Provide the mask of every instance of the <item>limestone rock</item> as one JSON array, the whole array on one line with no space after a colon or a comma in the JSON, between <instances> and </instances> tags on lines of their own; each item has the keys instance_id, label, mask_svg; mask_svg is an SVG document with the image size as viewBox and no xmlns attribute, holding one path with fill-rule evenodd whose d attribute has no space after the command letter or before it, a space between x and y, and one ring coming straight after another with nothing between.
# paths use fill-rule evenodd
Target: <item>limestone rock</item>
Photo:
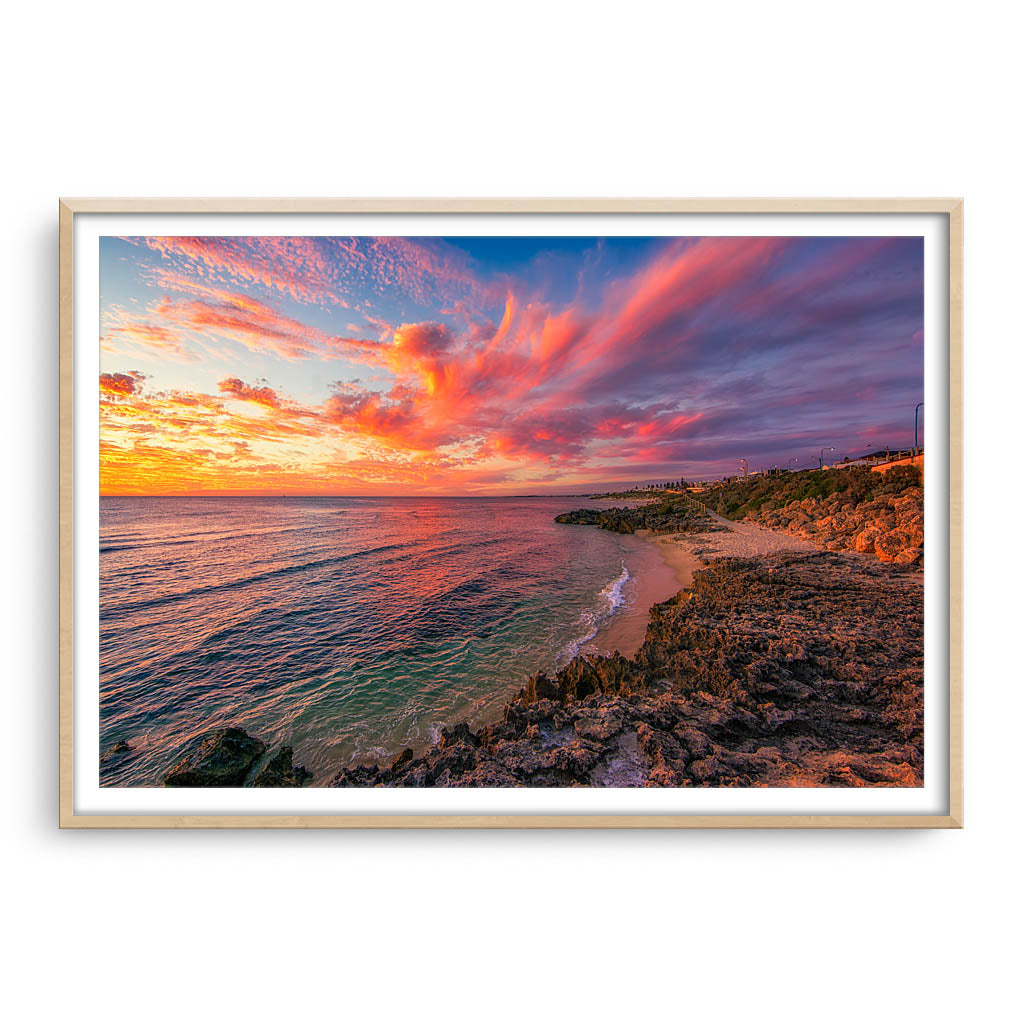
<instances>
[{"instance_id":1,"label":"limestone rock","mask_svg":"<svg viewBox=\"0 0 1024 1024\"><path fill-rule=\"evenodd\" d=\"M574 724L575 732L582 738L604 741L617 734L622 728L622 719L609 711L603 711L596 715L577 719Z\"/></svg>"},{"instance_id":2,"label":"limestone rock","mask_svg":"<svg viewBox=\"0 0 1024 1024\"><path fill-rule=\"evenodd\" d=\"M298 788L306 785L314 778L303 765L293 765L293 749L289 746L283 746L278 752L257 774L252 783L253 788Z\"/></svg>"},{"instance_id":3,"label":"limestone rock","mask_svg":"<svg viewBox=\"0 0 1024 1024\"><path fill-rule=\"evenodd\" d=\"M922 487L908 483L921 477L916 471L899 477L888 474L882 485L904 486L901 492L873 497L870 491L881 483L870 470L843 470L851 490L837 492L826 498L810 498L792 501L778 508L764 507L748 514L747 518L765 528L799 536L826 550L839 551L847 550L872 555L882 561L911 566L919 561L924 538L923 493Z\"/></svg>"},{"instance_id":4,"label":"limestone rock","mask_svg":"<svg viewBox=\"0 0 1024 1024\"><path fill-rule=\"evenodd\" d=\"M195 738L185 749L183 756L165 775L163 781L166 787L230 787L242 785L255 762L266 751L266 745L260 740L237 728L219 728L207 732Z\"/></svg>"},{"instance_id":5,"label":"limestone rock","mask_svg":"<svg viewBox=\"0 0 1024 1024\"><path fill-rule=\"evenodd\" d=\"M461 743L474 747L479 746L479 739L472 732L466 722L461 722L453 727L442 729L438 747L443 748Z\"/></svg>"},{"instance_id":6,"label":"limestone rock","mask_svg":"<svg viewBox=\"0 0 1024 1024\"><path fill-rule=\"evenodd\" d=\"M555 517L555 522L562 524L597 526L603 529L623 534L633 534L640 530L645 530L655 534L716 532L725 529L703 513L693 507L682 496L670 496L660 500L632 508L617 508L601 510L588 508L563 513Z\"/></svg>"}]
</instances>

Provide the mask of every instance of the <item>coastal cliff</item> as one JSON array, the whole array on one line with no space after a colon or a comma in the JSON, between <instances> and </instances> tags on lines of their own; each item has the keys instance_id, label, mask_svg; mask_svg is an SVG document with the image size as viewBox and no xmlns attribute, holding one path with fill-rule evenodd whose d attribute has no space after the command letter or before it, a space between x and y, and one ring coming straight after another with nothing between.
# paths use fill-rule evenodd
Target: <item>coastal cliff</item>
<instances>
[{"instance_id":1,"label":"coastal cliff","mask_svg":"<svg viewBox=\"0 0 1024 1024\"><path fill-rule=\"evenodd\" d=\"M885 562L912 565L923 561L924 526L923 477L917 466L899 466L881 475L865 467L755 477L719 486L701 495L715 511L731 519L748 521L767 529L800 537L825 550L858 552L872 555Z\"/></svg>"},{"instance_id":2,"label":"coastal cliff","mask_svg":"<svg viewBox=\"0 0 1024 1024\"><path fill-rule=\"evenodd\" d=\"M844 501L838 494L827 498L814 498L791 502L779 509L765 510L748 515L746 519L771 530L781 531L809 540L818 547L832 551L849 550L873 555L883 561L901 564L917 564L923 559L924 527L923 490L915 485L898 494L883 495L858 504Z\"/></svg>"}]
</instances>

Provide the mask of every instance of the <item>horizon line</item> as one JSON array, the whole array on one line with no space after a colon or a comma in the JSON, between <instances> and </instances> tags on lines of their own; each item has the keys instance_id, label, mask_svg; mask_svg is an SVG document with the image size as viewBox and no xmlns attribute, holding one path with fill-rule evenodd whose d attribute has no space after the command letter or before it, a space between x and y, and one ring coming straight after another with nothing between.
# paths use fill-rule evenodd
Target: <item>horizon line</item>
<instances>
[{"instance_id":1,"label":"horizon line","mask_svg":"<svg viewBox=\"0 0 1024 1024\"><path fill-rule=\"evenodd\" d=\"M293 497L310 498L475 498L484 499L534 497L562 497L587 496L598 492L588 491L565 493L545 493L533 492L502 494L439 494L427 493L405 494L355 494L315 492L311 493L289 493L267 492L252 493L202 492L144 493L131 492L123 493L100 493L99 498L150 497L175 498L216 497L235 498L244 497L289 498Z\"/></svg>"}]
</instances>

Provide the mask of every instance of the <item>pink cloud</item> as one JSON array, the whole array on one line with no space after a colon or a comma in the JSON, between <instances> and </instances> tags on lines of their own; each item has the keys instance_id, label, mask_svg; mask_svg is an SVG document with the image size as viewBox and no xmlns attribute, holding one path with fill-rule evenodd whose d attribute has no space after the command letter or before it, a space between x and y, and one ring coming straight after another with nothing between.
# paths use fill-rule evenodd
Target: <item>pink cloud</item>
<instances>
[{"instance_id":1,"label":"pink cloud","mask_svg":"<svg viewBox=\"0 0 1024 1024\"><path fill-rule=\"evenodd\" d=\"M339 293L331 261L313 238L246 237L144 237L142 243L185 269L190 277L245 286L259 286L309 304L349 305L346 297Z\"/></svg>"},{"instance_id":2,"label":"pink cloud","mask_svg":"<svg viewBox=\"0 0 1024 1024\"><path fill-rule=\"evenodd\" d=\"M311 305L352 307L355 295L392 289L423 305L445 296L460 295L466 311L478 311L481 304L499 298L504 286L501 282L484 282L474 274L464 253L439 242L400 237L283 237L273 236L205 237L166 236L126 240L146 246L167 261L161 269L186 275L190 279L275 293Z\"/></svg>"},{"instance_id":3,"label":"pink cloud","mask_svg":"<svg viewBox=\"0 0 1024 1024\"><path fill-rule=\"evenodd\" d=\"M248 295L165 275L160 280L168 289L190 293L188 299L174 298L168 295L143 312L131 313L116 309L107 312L103 339L105 347L114 350L121 344L133 345L190 360L199 359L198 351L208 347L210 339L216 336L254 352L271 354L287 360L335 358L378 359L382 353L380 343L354 337L336 336L299 321Z\"/></svg>"}]
</instances>

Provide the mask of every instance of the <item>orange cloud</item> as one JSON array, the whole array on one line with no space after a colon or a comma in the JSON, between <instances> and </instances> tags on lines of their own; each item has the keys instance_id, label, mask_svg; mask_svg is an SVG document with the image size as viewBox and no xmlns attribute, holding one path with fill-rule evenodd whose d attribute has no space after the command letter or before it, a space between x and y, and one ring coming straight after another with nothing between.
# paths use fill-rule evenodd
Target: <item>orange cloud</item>
<instances>
[{"instance_id":1,"label":"orange cloud","mask_svg":"<svg viewBox=\"0 0 1024 1024\"><path fill-rule=\"evenodd\" d=\"M380 468L401 462L403 472L410 472L409 457L426 466L441 458L449 475L476 467L491 478L501 477L513 463L580 464L592 440L642 436L655 445L698 420L700 413L668 409L655 414L619 403L598 418L581 394L617 357L630 357L631 323L640 319L650 328L702 293L700 287L681 297L679 283L695 273L715 262L703 253L677 249L612 298L599 316L571 306L558 312L508 293L500 325L485 330L478 320L460 338L448 325L432 321L404 323L392 329L386 343L332 337L285 315L249 295L165 273L159 280L169 291L192 291L187 299L164 298L153 312L163 329L177 328L181 337L222 335L252 349L294 358L323 358L334 351L388 369L396 380L381 392L351 384L339 385L320 408L304 408L265 383L249 384L236 375L220 379L219 396L243 402L261 411L257 417L230 411L219 398L189 393L138 395L131 409L109 414L104 425L113 432L127 430L134 446L141 443L142 424L152 435L178 434L165 445L170 454L187 442L192 454L216 463L216 479L226 480L224 463L244 454L280 466L271 449L285 445L300 464L312 467L324 458L317 445L346 444L346 463L367 458ZM179 249L215 262L208 249L175 240ZM168 470L193 464L165 453L158 457ZM722 274L712 274L702 287L720 286ZM151 464L158 459L151 445L142 448ZM384 271L398 273L397 265L382 261ZM214 246L218 260L232 255ZM232 273L242 274L241 264L230 264ZM614 303L629 309L628 318Z\"/></svg>"},{"instance_id":2,"label":"orange cloud","mask_svg":"<svg viewBox=\"0 0 1024 1024\"><path fill-rule=\"evenodd\" d=\"M134 394L141 386L142 382L145 378L143 374L137 371L133 371L129 373L100 373L99 383L101 394L115 396L126 396Z\"/></svg>"},{"instance_id":3,"label":"orange cloud","mask_svg":"<svg viewBox=\"0 0 1024 1024\"><path fill-rule=\"evenodd\" d=\"M248 401L274 409L281 409L283 404L281 399L273 389L267 386L256 388L246 384L237 377L227 377L218 382L218 390L233 397Z\"/></svg>"}]
</instances>

